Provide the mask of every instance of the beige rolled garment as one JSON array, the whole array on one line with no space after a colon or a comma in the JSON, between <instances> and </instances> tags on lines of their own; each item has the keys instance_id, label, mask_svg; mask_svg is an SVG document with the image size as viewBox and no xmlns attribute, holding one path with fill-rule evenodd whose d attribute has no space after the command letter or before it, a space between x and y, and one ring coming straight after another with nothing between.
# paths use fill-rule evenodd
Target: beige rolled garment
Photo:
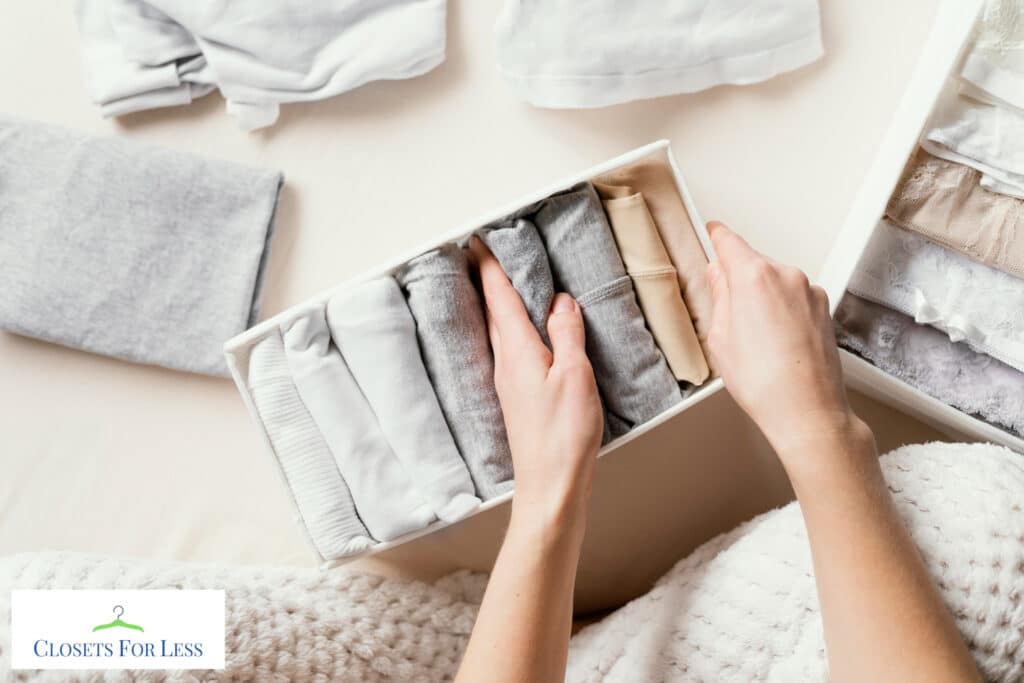
<instances>
[{"instance_id":1,"label":"beige rolled garment","mask_svg":"<svg viewBox=\"0 0 1024 683\"><path fill-rule=\"evenodd\" d=\"M705 360L712 376L717 375L707 346L707 336L711 323L712 304L710 287L706 279L707 258L679 192L675 176L667 161L657 158L646 158L598 178L599 183L615 186L626 186L643 196L671 262L676 269L680 290L699 340Z\"/></svg>"},{"instance_id":2,"label":"beige rolled garment","mask_svg":"<svg viewBox=\"0 0 1024 683\"><path fill-rule=\"evenodd\" d=\"M886 215L899 227L915 232L933 241L960 252L979 262L1018 277L1024 277L1024 200L987 190L980 183L982 174L977 170L938 158L919 148L908 164L900 181L887 206Z\"/></svg>"},{"instance_id":3,"label":"beige rolled garment","mask_svg":"<svg viewBox=\"0 0 1024 683\"><path fill-rule=\"evenodd\" d=\"M602 198L617 245L628 273L633 281L638 302L654 339L664 355L676 379L699 385L709 376L709 369L686 304L683 300L676 270L671 261L643 196L630 187L610 185L594 182L594 186Z\"/></svg>"}]
</instances>

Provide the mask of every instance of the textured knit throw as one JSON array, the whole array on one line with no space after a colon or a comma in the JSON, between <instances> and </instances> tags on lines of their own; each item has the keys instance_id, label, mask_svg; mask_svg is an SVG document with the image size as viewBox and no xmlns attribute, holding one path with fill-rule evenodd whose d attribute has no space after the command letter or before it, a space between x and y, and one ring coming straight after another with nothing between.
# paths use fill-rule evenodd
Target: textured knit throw
<instances>
[{"instance_id":1,"label":"textured knit throw","mask_svg":"<svg viewBox=\"0 0 1024 683\"><path fill-rule=\"evenodd\" d=\"M432 585L346 573L291 569L218 568L152 561L123 561L66 553L17 555L0 561L0 677L9 673L10 588L226 588L226 668L224 672L83 672L79 674L19 672L17 679L102 681L147 680L441 681L453 678L473 623L486 578L461 572ZM806 534L797 504L765 514L705 544L665 575L650 592L576 635L571 642L568 681L826 681L828 677L823 635ZM897 506L987 681L1024 681L1024 456L993 445L929 444L901 448L882 458L883 469Z\"/></svg>"}]
</instances>

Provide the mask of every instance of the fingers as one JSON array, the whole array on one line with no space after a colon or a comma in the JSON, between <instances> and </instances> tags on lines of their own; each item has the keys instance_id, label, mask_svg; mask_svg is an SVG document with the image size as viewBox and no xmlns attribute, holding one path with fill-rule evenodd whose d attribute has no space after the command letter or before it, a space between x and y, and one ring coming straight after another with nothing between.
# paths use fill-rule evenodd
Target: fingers
<instances>
[{"instance_id":1,"label":"fingers","mask_svg":"<svg viewBox=\"0 0 1024 683\"><path fill-rule=\"evenodd\" d=\"M584 324L580 307L572 297L564 293L557 293L553 301L552 309L547 322L547 328L552 347L553 359L553 365L567 365L586 360Z\"/></svg>"},{"instance_id":2,"label":"fingers","mask_svg":"<svg viewBox=\"0 0 1024 683\"><path fill-rule=\"evenodd\" d=\"M721 268L726 278L731 279L733 275L750 266L763 258L760 253L753 249L744 239L720 222L714 221L708 223L708 232L718 258L717 262Z\"/></svg>"},{"instance_id":3,"label":"fingers","mask_svg":"<svg viewBox=\"0 0 1024 683\"><path fill-rule=\"evenodd\" d=\"M521 298L511 284L497 260L484 244L476 235L470 239L469 249L478 269L488 317L488 326L496 354L500 346L515 347L521 345L543 347L543 343L532 324ZM494 344L495 336L499 341Z\"/></svg>"}]
</instances>

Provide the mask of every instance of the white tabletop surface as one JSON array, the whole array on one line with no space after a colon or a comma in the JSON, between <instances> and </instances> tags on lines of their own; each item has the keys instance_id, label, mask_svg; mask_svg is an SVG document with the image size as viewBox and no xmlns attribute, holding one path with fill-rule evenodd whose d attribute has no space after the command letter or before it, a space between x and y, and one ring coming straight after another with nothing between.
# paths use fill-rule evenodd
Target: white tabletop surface
<instances>
[{"instance_id":1,"label":"white tabletop surface","mask_svg":"<svg viewBox=\"0 0 1024 683\"><path fill-rule=\"evenodd\" d=\"M729 222L765 253L817 273L896 105L927 31L933 0L823 0L824 60L766 83L586 111L538 110L518 101L495 72L493 28L500 1L450 0L448 59L419 80L377 83L321 103L284 106L278 125L252 135L238 131L216 93L192 105L109 121L99 118L85 91L70 1L8 2L0 13L0 112L284 170L286 181L265 291L266 316L502 203L646 142L669 138L703 217ZM53 548L164 559L312 566L313 556L294 524L290 502L232 382L143 367L0 333L0 554ZM786 498L776 471L760 496L751 493L750 469L774 464L702 457L707 439L687 430L685 423L668 425L600 463L581 578L585 608L605 607L629 596L707 536ZM428 576L462 564L486 568L497 545L505 512L500 510L364 565L382 571ZM923 425L864 399L855 400L886 446L937 437ZM706 410L736 414L723 393ZM742 452L742 439L726 448Z\"/></svg>"}]
</instances>

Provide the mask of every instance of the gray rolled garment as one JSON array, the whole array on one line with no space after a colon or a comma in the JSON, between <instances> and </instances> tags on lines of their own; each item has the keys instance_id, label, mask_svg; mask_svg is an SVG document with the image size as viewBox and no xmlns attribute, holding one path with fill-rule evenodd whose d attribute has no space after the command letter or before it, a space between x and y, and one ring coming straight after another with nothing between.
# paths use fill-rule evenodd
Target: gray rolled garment
<instances>
[{"instance_id":1,"label":"gray rolled garment","mask_svg":"<svg viewBox=\"0 0 1024 683\"><path fill-rule=\"evenodd\" d=\"M0 119L0 328L59 344L136 362L213 375L228 375L222 344L257 321L263 274L282 177L280 172L256 169L111 138L94 138L54 126Z\"/></svg>"},{"instance_id":2,"label":"gray rolled garment","mask_svg":"<svg viewBox=\"0 0 1024 683\"><path fill-rule=\"evenodd\" d=\"M479 496L487 501L513 488L513 469L503 417L494 386L494 366L480 298L470 279L466 257L462 249L453 244L446 244L409 261L395 275L404 292L417 329L417 336L423 360L444 415L459 451L469 470Z\"/></svg>"},{"instance_id":3,"label":"gray rolled garment","mask_svg":"<svg viewBox=\"0 0 1024 683\"><path fill-rule=\"evenodd\" d=\"M600 200L592 185L584 183L563 193L552 196L540 203L533 220L545 244L556 288L573 296L581 307L586 331L586 347L605 406L607 427L613 437L619 436L670 408L682 399L681 391L663 356L646 327L643 315L636 300L631 279L626 272Z\"/></svg>"},{"instance_id":4,"label":"gray rolled garment","mask_svg":"<svg viewBox=\"0 0 1024 683\"><path fill-rule=\"evenodd\" d=\"M479 236L496 258L512 284L522 299L531 321L546 345L550 345L547 332L547 320L554 295L553 278L544 244L534 224L528 219L514 216L481 229Z\"/></svg>"}]
</instances>

